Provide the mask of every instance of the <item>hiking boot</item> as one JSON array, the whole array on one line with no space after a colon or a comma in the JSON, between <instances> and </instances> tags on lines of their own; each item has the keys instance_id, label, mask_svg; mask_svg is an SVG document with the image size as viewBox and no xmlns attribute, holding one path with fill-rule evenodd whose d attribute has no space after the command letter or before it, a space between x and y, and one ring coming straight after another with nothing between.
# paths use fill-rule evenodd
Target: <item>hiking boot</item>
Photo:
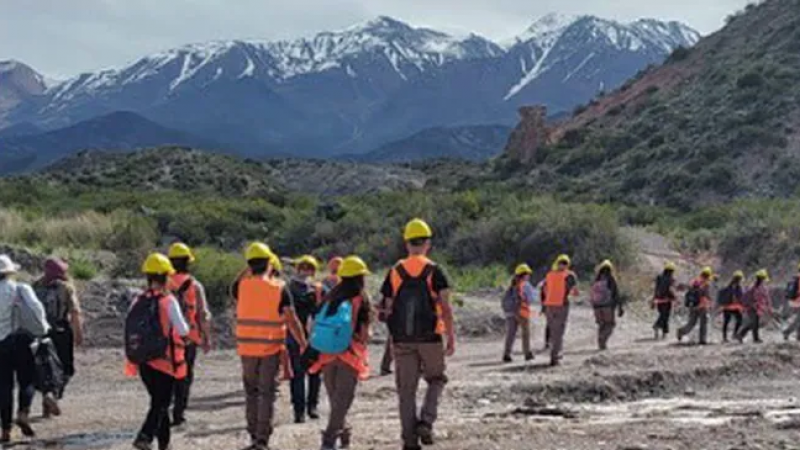
<instances>
[{"instance_id":1,"label":"hiking boot","mask_svg":"<svg viewBox=\"0 0 800 450\"><path fill-rule=\"evenodd\" d=\"M421 443L426 446L434 445L434 435L432 425L428 424L424 422L419 422L416 428L416 433L419 438Z\"/></svg>"},{"instance_id":2,"label":"hiking boot","mask_svg":"<svg viewBox=\"0 0 800 450\"><path fill-rule=\"evenodd\" d=\"M187 423L185 417L181 416L175 416L170 424L172 428L178 428L183 426Z\"/></svg>"},{"instance_id":3,"label":"hiking boot","mask_svg":"<svg viewBox=\"0 0 800 450\"><path fill-rule=\"evenodd\" d=\"M59 405L56 399L50 394L46 394L43 398L43 410L47 411L50 415L55 416L61 416L61 411Z\"/></svg>"},{"instance_id":4,"label":"hiking boot","mask_svg":"<svg viewBox=\"0 0 800 450\"><path fill-rule=\"evenodd\" d=\"M152 450L152 444L144 439L138 438L133 442L133 447L138 450Z\"/></svg>"},{"instance_id":5,"label":"hiking boot","mask_svg":"<svg viewBox=\"0 0 800 450\"><path fill-rule=\"evenodd\" d=\"M301 412L299 413L296 412L295 414L294 421L295 424L302 424L306 422L305 418L305 414Z\"/></svg>"},{"instance_id":6,"label":"hiking boot","mask_svg":"<svg viewBox=\"0 0 800 450\"><path fill-rule=\"evenodd\" d=\"M11 434L10 430L3 430L0 434L0 444L5 444L10 442L11 440Z\"/></svg>"},{"instance_id":7,"label":"hiking boot","mask_svg":"<svg viewBox=\"0 0 800 450\"><path fill-rule=\"evenodd\" d=\"M380 372L380 376L387 376L393 374L393 373L392 369L388 368L382 368Z\"/></svg>"},{"instance_id":8,"label":"hiking boot","mask_svg":"<svg viewBox=\"0 0 800 450\"><path fill-rule=\"evenodd\" d=\"M403 450L421 450L423 449L419 446L403 446Z\"/></svg>"},{"instance_id":9,"label":"hiking boot","mask_svg":"<svg viewBox=\"0 0 800 450\"><path fill-rule=\"evenodd\" d=\"M351 429L347 428L341 432L341 433L339 437L340 447L342 449L347 449L349 448L351 443L352 433Z\"/></svg>"},{"instance_id":10,"label":"hiking boot","mask_svg":"<svg viewBox=\"0 0 800 450\"><path fill-rule=\"evenodd\" d=\"M502 359L502 362L506 363L510 363L514 361L510 355L504 355Z\"/></svg>"},{"instance_id":11,"label":"hiking boot","mask_svg":"<svg viewBox=\"0 0 800 450\"><path fill-rule=\"evenodd\" d=\"M308 417L313 420L317 420L321 417L320 416L316 407L309 407L307 413Z\"/></svg>"},{"instance_id":12,"label":"hiking boot","mask_svg":"<svg viewBox=\"0 0 800 450\"><path fill-rule=\"evenodd\" d=\"M527 361L531 361L535 359L535 355L531 352L528 352L525 356L525 360Z\"/></svg>"},{"instance_id":13,"label":"hiking boot","mask_svg":"<svg viewBox=\"0 0 800 450\"><path fill-rule=\"evenodd\" d=\"M20 429L22 433L25 437L34 437L35 433L30 424L29 415L28 411L19 411L17 415L16 424Z\"/></svg>"}]
</instances>

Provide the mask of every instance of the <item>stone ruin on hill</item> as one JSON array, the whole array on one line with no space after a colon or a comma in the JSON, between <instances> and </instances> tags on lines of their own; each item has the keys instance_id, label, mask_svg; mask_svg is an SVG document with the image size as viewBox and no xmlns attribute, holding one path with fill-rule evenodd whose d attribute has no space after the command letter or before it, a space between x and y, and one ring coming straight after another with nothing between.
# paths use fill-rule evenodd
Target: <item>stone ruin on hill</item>
<instances>
[{"instance_id":1,"label":"stone ruin on hill","mask_svg":"<svg viewBox=\"0 0 800 450\"><path fill-rule=\"evenodd\" d=\"M534 106L530 107L521 107L518 112L521 117L521 121L512 132L505 150L506 155L512 160L528 165L535 161L536 153L541 147L550 143L552 131L547 125L546 121L547 117L547 109L543 106Z\"/></svg>"}]
</instances>

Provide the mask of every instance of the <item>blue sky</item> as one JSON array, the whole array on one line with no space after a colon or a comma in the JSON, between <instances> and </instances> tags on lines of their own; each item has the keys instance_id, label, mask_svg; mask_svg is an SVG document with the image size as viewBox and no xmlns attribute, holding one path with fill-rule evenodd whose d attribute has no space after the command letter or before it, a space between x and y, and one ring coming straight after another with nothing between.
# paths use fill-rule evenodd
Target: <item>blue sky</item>
<instances>
[{"instance_id":1,"label":"blue sky","mask_svg":"<svg viewBox=\"0 0 800 450\"><path fill-rule=\"evenodd\" d=\"M450 32L475 32L491 39L502 40L520 33L539 17L551 12L570 14L591 14L624 21L645 17L682 21L706 34L721 27L727 15L746 6L747 0L405 0L43 0L0 0L0 59L19 59L48 76L63 78L87 71L122 65L149 53L188 43L220 39L279 39L310 35L318 31L339 29L382 15L391 16L417 26L425 26Z\"/></svg>"}]
</instances>

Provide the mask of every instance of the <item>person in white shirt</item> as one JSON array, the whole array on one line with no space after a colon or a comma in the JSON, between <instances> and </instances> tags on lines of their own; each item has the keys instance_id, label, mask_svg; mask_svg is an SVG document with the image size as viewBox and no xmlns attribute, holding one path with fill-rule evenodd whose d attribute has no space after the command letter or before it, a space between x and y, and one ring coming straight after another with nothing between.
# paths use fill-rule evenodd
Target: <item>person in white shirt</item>
<instances>
[{"instance_id":1,"label":"person in white shirt","mask_svg":"<svg viewBox=\"0 0 800 450\"><path fill-rule=\"evenodd\" d=\"M10 443L13 417L15 377L19 382L20 388L30 392L20 396L21 400L29 404L21 404L16 423L25 435L31 436L34 434L28 419L28 409L33 398L33 387L34 367L33 356L29 346L33 336L42 336L50 330L46 320L43 306L30 286L13 280L20 268L8 255L0 255L0 362L0 422L2 426L0 431L0 444Z\"/></svg>"}]
</instances>

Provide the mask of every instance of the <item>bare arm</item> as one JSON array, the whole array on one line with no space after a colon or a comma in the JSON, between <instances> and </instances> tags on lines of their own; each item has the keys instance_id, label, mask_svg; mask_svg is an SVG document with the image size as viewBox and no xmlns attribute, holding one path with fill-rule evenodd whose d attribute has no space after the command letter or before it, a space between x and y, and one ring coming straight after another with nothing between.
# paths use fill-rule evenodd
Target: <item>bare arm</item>
<instances>
[{"instance_id":1,"label":"bare arm","mask_svg":"<svg viewBox=\"0 0 800 450\"><path fill-rule=\"evenodd\" d=\"M77 297L74 287L68 285L66 288L69 299L68 301L70 305L69 319L72 332L73 332L74 342L76 346L82 346L84 341L82 313L81 312L80 303Z\"/></svg>"},{"instance_id":2,"label":"bare arm","mask_svg":"<svg viewBox=\"0 0 800 450\"><path fill-rule=\"evenodd\" d=\"M450 301L451 293L450 289L443 289L439 294L442 313L442 318L445 327L446 349L447 356L452 356L455 352L455 335L453 311L452 306Z\"/></svg>"},{"instance_id":3,"label":"bare arm","mask_svg":"<svg viewBox=\"0 0 800 450\"><path fill-rule=\"evenodd\" d=\"M201 346L206 354L211 348L211 329L210 322L211 314L207 302L207 298L205 289L203 285L195 281L196 296L197 300L197 321L202 340Z\"/></svg>"}]
</instances>

